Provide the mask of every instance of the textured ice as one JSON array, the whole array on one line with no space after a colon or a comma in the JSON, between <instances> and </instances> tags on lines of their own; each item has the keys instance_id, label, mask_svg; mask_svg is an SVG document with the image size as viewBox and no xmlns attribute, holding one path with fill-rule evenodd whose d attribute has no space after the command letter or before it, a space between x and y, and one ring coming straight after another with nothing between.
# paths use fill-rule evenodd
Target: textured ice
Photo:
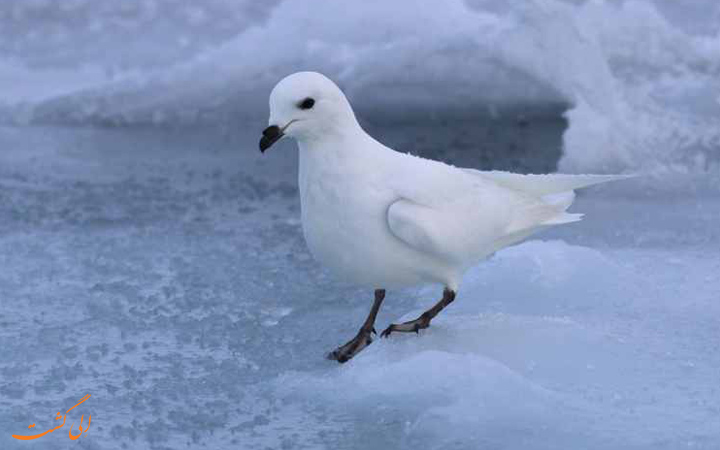
<instances>
[{"instance_id":1,"label":"textured ice","mask_svg":"<svg viewBox=\"0 0 720 450\"><path fill-rule=\"evenodd\" d=\"M301 69L321 70L339 83L361 113L386 116L381 120L406 121L419 117L534 116L565 109L570 126L563 138L565 153L560 163L563 171L607 171L633 170L683 172L717 171L719 158L720 78L720 3L710 0L677 3L661 0L591 1L424 1L422 7L399 1L354 2L352 6L318 1L297 2L155 1L98 2L93 0L62 2L11 0L0 4L0 80L15 87L0 94L0 118L13 123L195 123L221 120L232 125L267 109L267 92L283 76Z\"/></svg>"},{"instance_id":2,"label":"textured ice","mask_svg":"<svg viewBox=\"0 0 720 450\"><path fill-rule=\"evenodd\" d=\"M353 335L371 304L371 293L340 284L309 256L301 235L296 187L296 150L284 141L262 158L255 148L259 122L243 133L216 130L21 128L0 128L0 442L0 448L17 449L28 446L10 437L37 422L36 430L49 429L56 411L73 406L86 392L93 395L76 412L93 415L92 426L79 443L68 440L61 430L34 441L34 448L288 448L416 448L639 449L716 448L720 442L717 332L719 328L720 196L712 178L676 175L674 183L686 188L668 193L667 183L651 178L591 189L572 206L587 219L502 252L468 273L457 300L420 335L400 335L376 342L345 366L324 360L323 354ZM439 297L440 286L389 292L378 326L415 316ZM545 148L533 149L553 164L561 126ZM431 153L426 140L422 153L458 162L460 152ZM378 136L400 146L397 130L377 131ZM510 122L508 135L534 128ZM407 128L409 134L422 137L426 130ZM512 165L510 152L496 163Z\"/></svg>"},{"instance_id":3,"label":"textured ice","mask_svg":"<svg viewBox=\"0 0 720 450\"><path fill-rule=\"evenodd\" d=\"M720 3L711 1L505 1L399 2L183 1L9 0L0 2L0 98L0 120L31 127L0 127L0 448L87 449L276 448L717 449L720 445L719 349L720 197L719 157ZM312 259L302 239L296 183L296 149L285 141L262 159L257 151L258 132L266 125L268 90L283 76L300 69L322 70L341 84L357 108L362 125L392 147L470 167L525 171L641 171L644 177L581 192L573 208L587 219L501 252L469 273L456 300L424 333L379 340L345 366L325 361L323 354L351 337L369 309L372 293L339 283ZM377 327L416 315L439 298L440 286L389 292ZM30 443L11 439L10 434L50 428L56 411L69 408L87 393L93 394L68 421L92 413L92 427L78 443L66 439L67 427Z\"/></svg>"}]
</instances>

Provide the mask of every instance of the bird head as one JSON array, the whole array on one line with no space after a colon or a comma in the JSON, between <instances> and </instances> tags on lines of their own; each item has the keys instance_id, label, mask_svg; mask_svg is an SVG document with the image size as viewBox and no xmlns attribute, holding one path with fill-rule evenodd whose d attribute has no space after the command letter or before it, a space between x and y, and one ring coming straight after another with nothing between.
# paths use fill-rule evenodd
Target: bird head
<instances>
[{"instance_id":1,"label":"bird head","mask_svg":"<svg viewBox=\"0 0 720 450\"><path fill-rule=\"evenodd\" d=\"M288 136L300 141L308 141L322 139L335 134L342 133L344 129L358 127L356 119L349 103L342 91L329 79L320 73L312 72L297 72L282 79L271 92L269 101L270 111L269 125L263 132L259 145L262 153L283 137Z\"/></svg>"}]
</instances>

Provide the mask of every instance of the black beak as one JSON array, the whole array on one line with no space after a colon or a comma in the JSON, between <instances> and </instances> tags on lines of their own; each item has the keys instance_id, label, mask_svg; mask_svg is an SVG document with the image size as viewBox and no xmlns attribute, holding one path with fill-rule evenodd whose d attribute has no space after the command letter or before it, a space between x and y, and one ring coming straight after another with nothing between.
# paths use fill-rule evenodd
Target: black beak
<instances>
[{"instance_id":1,"label":"black beak","mask_svg":"<svg viewBox=\"0 0 720 450\"><path fill-rule=\"evenodd\" d=\"M264 153L266 150L283 137L283 133L280 128L276 125L270 125L262 132L263 136L260 140L259 145L260 151Z\"/></svg>"}]
</instances>

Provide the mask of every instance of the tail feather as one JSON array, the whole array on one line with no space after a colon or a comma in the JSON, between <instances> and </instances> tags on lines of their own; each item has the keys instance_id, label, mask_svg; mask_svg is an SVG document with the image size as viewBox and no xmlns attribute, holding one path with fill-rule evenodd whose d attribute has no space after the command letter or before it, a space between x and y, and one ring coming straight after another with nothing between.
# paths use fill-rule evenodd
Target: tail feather
<instances>
[{"instance_id":1,"label":"tail feather","mask_svg":"<svg viewBox=\"0 0 720 450\"><path fill-rule=\"evenodd\" d=\"M541 225L546 226L557 225L575 222L582 220L584 214L580 213L564 213L556 216L549 220L542 223Z\"/></svg>"},{"instance_id":2,"label":"tail feather","mask_svg":"<svg viewBox=\"0 0 720 450\"><path fill-rule=\"evenodd\" d=\"M575 198L575 194L574 191L568 191L559 193L546 195L541 197L542 201L548 204L556 207L563 211L567 210L573 202Z\"/></svg>"},{"instance_id":3,"label":"tail feather","mask_svg":"<svg viewBox=\"0 0 720 450\"><path fill-rule=\"evenodd\" d=\"M517 191L540 200L534 206L524 209L508 226L506 231L508 238L499 242L505 243L514 242L527 236L540 229L551 226L580 221L584 214L570 213L566 212L575 197L573 190L606 182L627 179L635 175L599 175L587 174L581 175L559 174L530 174L526 175L500 171L481 171L473 169L463 169L467 172L493 182L503 187Z\"/></svg>"},{"instance_id":4,"label":"tail feather","mask_svg":"<svg viewBox=\"0 0 720 450\"><path fill-rule=\"evenodd\" d=\"M501 171L481 171L473 169L463 169L468 172L490 180L505 187L523 192L540 197L548 195L562 193L589 186L606 182L632 178L636 175L603 175L585 174L581 175L561 174L529 174L525 175Z\"/></svg>"}]
</instances>

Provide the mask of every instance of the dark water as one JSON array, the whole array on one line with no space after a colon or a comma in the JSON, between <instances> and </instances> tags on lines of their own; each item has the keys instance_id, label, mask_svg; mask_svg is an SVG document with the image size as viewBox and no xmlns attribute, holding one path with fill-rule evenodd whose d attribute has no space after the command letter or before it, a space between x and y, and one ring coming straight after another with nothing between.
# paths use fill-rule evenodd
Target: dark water
<instances>
[{"instance_id":1,"label":"dark water","mask_svg":"<svg viewBox=\"0 0 720 450\"><path fill-rule=\"evenodd\" d=\"M371 125L367 126L368 131L387 145L398 150L429 158L441 160L459 167L468 167L486 170L506 170L524 173L549 173L557 171L557 164L562 154L562 135L567 127L567 121L561 116L524 117L520 114L500 119L492 119L487 117L467 118L450 122L429 122L425 124L398 124L391 127L375 126Z\"/></svg>"}]
</instances>

